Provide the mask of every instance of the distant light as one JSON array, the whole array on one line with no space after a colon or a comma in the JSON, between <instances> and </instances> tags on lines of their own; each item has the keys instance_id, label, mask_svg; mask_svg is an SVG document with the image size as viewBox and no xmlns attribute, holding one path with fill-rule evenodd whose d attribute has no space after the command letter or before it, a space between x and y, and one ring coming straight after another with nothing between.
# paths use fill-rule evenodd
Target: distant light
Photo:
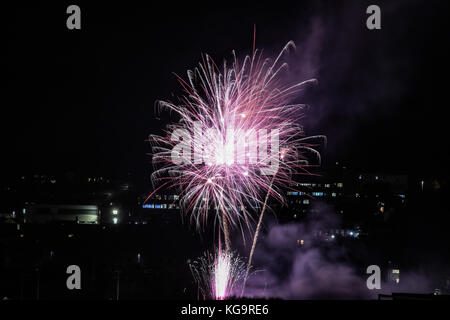
<instances>
[{"instance_id":1,"label":"distant light","mask_svg":"<svg viewBox=\"0 0 450 320\"><path fill-rule=\"evenodd\" d=\"M118 214L118 210L117 209L113 209L112 212L113 215L117 215Z\"/></svg>"},{"instance_id":2,"label":"distant light","mask_svg":"<svg viewBox=\"0 0 450 320\"><path fill-rule=\"evenodd\" d=\"M352 232L350 232L350 234L352 237L354 233Z\"/></svg>"},{"instance_id":3,"label":"distant light","mask_svg":"<svg viewBox=\"0 0 450 320\"><path fill-rule=\"evenodd\" d=\"M70 238L74 237L74 234L68 234L68 238Z\"/></svg>"},{"instance_id":4,"label":"distant light","mask_svg":"<svg viewBox=\"0 0 450 320\"><path fill-rule=\"evenodd\" d=\"M334 233L332 236L331 234L331 238L334 239L335 237Z\"/></svg>"},{"instance_id":5,"label":"distant light","mask_svg":"<svg viewBox=\"0 0 450 320\"><path fill-rule=\"evenodd\" d=\"M302 245L304 245L304 240L301 240L300 243Z\"/></svg>"},{"instance_id":6,"label":"distant light","mask_svg":"<svg viewBox=\"0 0 450 320\"><path fill-rule=\"evenodd\" d=\"M114 217L113 219L113 223L116 224L118 223L118 218Z\"/></svg>"},{"instance_id":7,"label":"distant light","mask_svg":"<svg viewBox=\"0 0 450 320\"><path fill-rule=\"evenodd\" d=\"M380 178L377 176L375 176L375 179L378 180Z\"/></svg>"},{"instance_id":8,"label":"distant light","mask_svg":"<svg viewBox=\"0 0 450 320\"><path fill-rule=\"evenodd\" d=\"M23 238L24 236L24 234L20 234L20 237Z\"/></svg>"}]
</instances>

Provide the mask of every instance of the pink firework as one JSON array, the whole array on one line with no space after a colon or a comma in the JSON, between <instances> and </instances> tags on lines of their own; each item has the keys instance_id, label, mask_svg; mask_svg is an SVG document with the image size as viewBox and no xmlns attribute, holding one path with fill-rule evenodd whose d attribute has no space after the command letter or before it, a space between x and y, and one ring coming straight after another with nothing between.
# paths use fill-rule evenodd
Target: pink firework
<instances>
[{"instance_id":1,"label":"pink firework","mask_svg":"<svg viewBox=\"0 0 450 320\"><path fill-rule=\"evenodd\" d=\"M245 262L236 254L232 252L227 252L219 247L215 254L205 253L202 257L190 264L190 269L204 299L224 300L230 297L244 277L245 273Z\"/></svg>"},{"instance_id":2,"label":"pink firework","mask_svg":"<svg viewBox=\"0 0 450 320\"><path fill-rule=\"evenodd\" d=\"M295 174L307 173L309 154L320 160L320 155L315 149L314 139L323 137L305 137L300 122L305 105L292 102L307 85L316 83L314 79L290 85L282 78L288 64L281 62L283 56L294 43L289 42L274 61L265 58L256 50L240 62L234 53L231 66L225 60L221 69L207 54L196 69L187 71L187 80L178 77L185 94L176 102L159 102L159 106L176 114L179 121L168 126L164 136L150 136L153 145L153 161L156 168L151 178L159 187L178 188L182 207L189 214L198 228L206 223L210 215L231 226L242 226L242 221L249 227L252 220L252 212L261 207L266 194L279 201L285 202L280 188L292 189Z\"/></svg>"}]
</instances>

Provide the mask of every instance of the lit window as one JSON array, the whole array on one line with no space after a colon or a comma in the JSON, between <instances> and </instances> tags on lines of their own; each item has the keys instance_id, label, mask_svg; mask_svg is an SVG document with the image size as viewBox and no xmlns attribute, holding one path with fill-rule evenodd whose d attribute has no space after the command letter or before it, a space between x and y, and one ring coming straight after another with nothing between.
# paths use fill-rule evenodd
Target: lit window
<instances>
[{"instance_id":1,"label":"lit window","mask_svg":"<svg viewBox=\"0 0 450 320\"><path fill-rule=\"evenodd\" d=\"M343 183L337 183L337 187L340 188L344 187L343 186Z\"/></svg>"},{"instance_id":2,"label":"lit window","mask_svg":"<svg viewBox=\"0 0 450 320\"><path fill-rule=\"evenodd\" d=\"M300 183L301 186L311 186L311 183Z\"/></svg>"}]
</instances>

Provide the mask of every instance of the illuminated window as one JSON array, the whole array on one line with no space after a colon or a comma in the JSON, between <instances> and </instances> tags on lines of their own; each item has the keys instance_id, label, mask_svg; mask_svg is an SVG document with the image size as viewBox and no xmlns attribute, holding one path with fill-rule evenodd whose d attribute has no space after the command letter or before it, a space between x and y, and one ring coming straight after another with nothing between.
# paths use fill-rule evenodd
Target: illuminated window
<instances>
[{"instance_id":1,"label":"illuminated window","mask_svg":"<svg viewBox=\"0 0 450 320\"><path fill-rule=\"evenodd\" d=\"M343 186L343 183L337 183L337 187L340 188L344 187Z\"/></svg>"},{"instance_id":2,"label":"illuminated window","mask_svg":"<svg viewBox=\"0 0 450 320\"><path fill-rule=\"evenodd\" d=\"M304 199L303 202L303 204L309 204L309 199Z\"/></svg>"},{"instance_id":3,"label":"illuminated window","mask_svg":"<svg viewBox=\"0 0 450 320\"><path fill-rule=\"evenodd\" d=\"M393 269L392 272L394 274L399 274L400 273L399 269Z\"/></svg>"},{"instance_id":4,"label":"illuminated window","mask_svg":"<svg viewBox=\"0 0 450 320\"><path fill-rule=\"evenodd\" d=\"M311 186L311 183L300 183L301 186Z\"/></svg>"}]
</instances>

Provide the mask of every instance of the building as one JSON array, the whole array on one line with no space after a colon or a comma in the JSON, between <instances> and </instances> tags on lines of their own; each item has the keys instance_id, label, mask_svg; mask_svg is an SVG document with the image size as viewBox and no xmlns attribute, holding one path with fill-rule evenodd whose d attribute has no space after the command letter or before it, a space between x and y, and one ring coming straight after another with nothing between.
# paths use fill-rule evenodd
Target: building
<instances>
[{"instance_id":1,"label":"building","mask_svg":"<svg viewBox=\"0 0 450 320\"><path fill-rule=\"evenodd\" d=\"M24 220L28 223L37 223L60 222L71 222L81 224L98 224L100 211L97 205L80 205L58 204L36 204L34 205L30 205L26 216L24 216Z\"/></svg>"}]
</instances>

